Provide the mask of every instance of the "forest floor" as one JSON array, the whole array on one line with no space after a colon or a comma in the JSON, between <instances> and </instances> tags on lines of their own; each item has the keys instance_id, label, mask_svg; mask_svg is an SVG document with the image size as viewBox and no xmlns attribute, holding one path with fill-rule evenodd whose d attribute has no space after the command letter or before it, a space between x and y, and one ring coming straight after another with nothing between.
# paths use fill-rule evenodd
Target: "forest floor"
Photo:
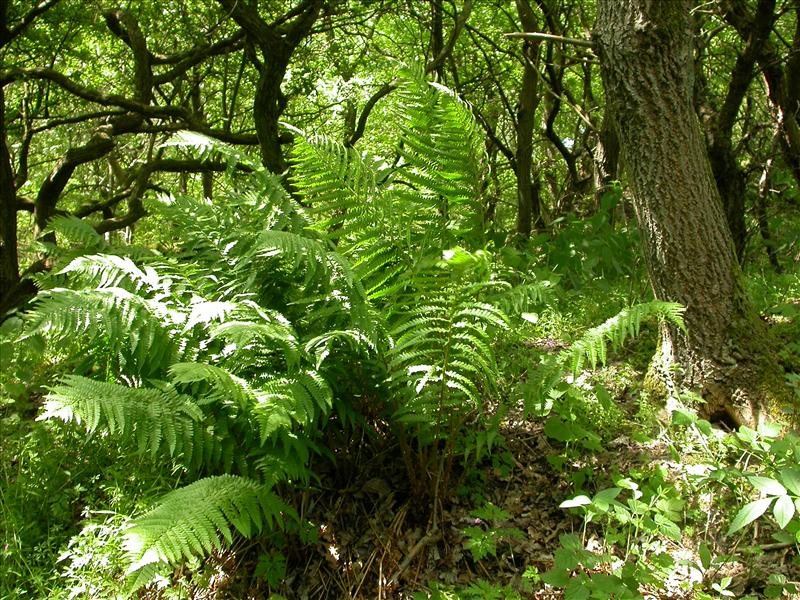
<instances>
[{"instance_id":1,"label":"forest floor","mask_svg":"<svg viewBox=\"0 0 800 600\"><path fill-rule=\"evenodd\" d=\"M142 600L327 600L475 600L644 598L648 600L715 600L725 598L800 598L791 588L800 578L797 543L777 540L773 507L735 534L726 533L741 507L760 495L751 482L761 476L777 477L785 466L776 455L750 453L734 433L719 426L705 428L671 423L643 398L642 383L654 340L645 333L609 366L585 373L569 386L586 392L569 413L556 406L548 418L523 418L521 408L512 409L503 421L492 454L477 464L454 468L449 491L437 504L432 498L412 499L408 474L393 436L375 431L372 439L341 439L329 446L337 457L335 469L327 459L314 468L319 478L309 489L287 497L309 528L302 544L296 536L237 541L204 562L177 568L170 580L138 593ZM23 557L28 563L0 562L0 597L104 598L112 596L74 595L75 584L117 584L124 566L119 553L102 533L117 530L121 516L141 509L129 501L175 483L159 464L133 478L127 473L115 473L115 448L100 437L69 430L53 446L53 424L33 420L42 407L38 396L24 406L0 405L0 474L8 486L0 486L0 559ZM562 508L560 504L581 494L595 496L618 485L635 485L652 496L649 516L669 516L674 536L598 512L587 526L582 508ZM618 574L623 563L637 568L638 595L604 594L597 586L582 593L547 584L540 579L557 565L570 539L579 541L580 552L608 558L590 566L580 563L568 570L568 578ZM784 306L790 317L770 317L786 351L781 360L788 373L800 374L800 298ZM579 437L560 441L547 426L552 417L577 420L598 436L595 444ZM508 364L537 364L531 352L555 352L565 343L548 339L549 343L508 350ZM669 559L656 585L640 575L657 569L658 555ZM794 511L786 531L800 540L800 520ZM591 407L600 386L609 393L603 405ZM116 511L89 510L117 499ZM87 535L71 536L88 515ZM524 379L526 371L509 369L508 380ZM37 590L5 597L3 589ZM624 503L631 503L631 486L618 497ZM721 477L706 477L716 467ZM760 460L776 458L772 467ZM791 460L800 454L799 440ZM679 502L670 508L660 500Z\"/></svg>"},{"instance_id":2,"label":"forest floor","mask_svg":"<svg viewBox=\"0 0 800 600\"><path fill-rule=\"evenodd\" d=\"M685 477L694 458L677 454L668 430L640 436L642 442L624 434L606 442L601 452L571 452L545 434L543 422L509 417L500 428L504 443L491 461L470 471L434 516L398 491L406 475L398 456L390 452L367 461L344 490L331 489L308 500L303 518L320 525L317 544L286 552L290 565L279 588L283 598L310 600L335 599L487 599L626 598L622 595L570 595L541 582L539 576L552 568L564 534L578 535L587 551L612 553L620 562L621 549L607 546L607 531L597 522L584 527L584 518L558 505L575 495L576 472L587 487L610 486L612 474L649 471L658 466L675 482ZM686 527L679 541L668 542L662 550L675 561L671 575L658 586L639 586L644 600L761 597L796 598L793 594L764 595L768 574L781 574L788 581L800 581L800 567L792 544L768 544L770 528L756 529L750 540L752 556L744 562L733 546L732 554L705 570L697 549L703 539L718 550L726 546L724 532L736 507L711 508L704 508L705 532ZM219 580L198 598L239 598L235 572L227 575L222 556ZM466 530L472 526L484 531L492 549L478 559L472 554ZM476 508L488 502L498 509L493 520L476 516ZM262 583L248 589L247 598L272 598ZM632 396L625 394L619 400L629 414L636 410ZM730 576L731 581L711 595L701 591ZM613 562L578 571L611 573ZM714 429L718 438L730 432Z\"/></svg>"},{"instance_id":3,"label":"forest floor","mask_svg":"<svg viewBox=\"0 0 800 600\"><path fill-rule=\"evenodd\" d=\"M544 599L564 598L564 592L536 582L539 575L552 567L562 533L583 535L587 550L603 550L603 531L594 525L583 532L583 519L558 506L574 493L564 471L555 469L547 458L560 452L544 433L541 423L507 422L502 430L511 464L487 465L480 470L481 497L508 514L508 518L491 524L474 516L475 504L471 498L456 495L445 505L438 518L439 526L433 535L412 502L398 500L385 479L370 478L351 488L352 492L321 499L308 517L322 521L320 543L316 553L291 573L282 587L289 598L393 599L420 598L513 598ZM747 565L735 561L718 566L712 576L718 579L729 575L734 581L725 593L714 597L738 597L764 589L767 574L781 572L791 581L800 581L800 568L791 562L794 548L777 544L775 549L764 553ZM599 475L660 464L678 476L682 470L666 446L657 441L641 444L623 436L611 442L607 451L584 459L587 463L571 465L576 468L589 467ZM640 588L646 600L698 598L695 592L704 576L689 564L700 564L696 540L687 538L666 548L678 565L682 563L662 588ZM475 561L465 544L464 529L476 525L486 530L498 529L519 531L522 535L500 536L496 541L496 554ZM710 531L721 532L727 524L718 522L723 514L709 514ZM451 595L445 590L460 590ZM535 574L529 580L526 572Z\"/></svg>"}]
</instances>

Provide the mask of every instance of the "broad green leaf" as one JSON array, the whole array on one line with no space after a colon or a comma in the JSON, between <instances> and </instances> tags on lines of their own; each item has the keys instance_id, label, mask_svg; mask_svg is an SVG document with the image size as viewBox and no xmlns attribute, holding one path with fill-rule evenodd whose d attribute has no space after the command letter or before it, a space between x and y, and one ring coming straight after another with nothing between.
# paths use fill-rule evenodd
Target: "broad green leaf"
<instances>
[{"instance_id":1,"label":"broad green leaf","mask_svg":"<svg viewBox=\"0 0 800 600\"><path fill-rule=\"evenodd\" d=\"M599 508L604 509L608 508L609 504L617 497L622 490L619 486L602 490L596 494L592 500L592 503Z\"/></svg>"},{"instance_id":2,"label":"broad green leaf","mask_svg":"<svg viewBox=\"0 0 800 600\"><path fill-rule=\"evenodd\" d=\"M678 408L673 411L671 416L672 418L672 424L678 426L687 426L697 422L698 418L695 413L686 409Z\"/></svg>"},{"instance_id":3,"label":"broad green leaf","mask_svg":"<svg viewBox=\"0 0 800 600\"><path fill-rule=\"evenodd\" d=\"M712 563L712 555L710 549L706 543L702 543L698 549L698 553L701 563L704 570L708 570Z\"/></svg>"},{"instance_id":4,"label":"broad green leaf","mask_svg":"<svg viewBox=\"0 0 800 600\"><path fill-rule=\"evenodd\" d=\"M780 470L780 477L783 484L791 493L800 496L800 469L787 467Z\"/></svg>"},{"instance_id":5,"label":"broad green leaf","mask_svg":"<svg viewBox=\"0 0 800 600\"><path fill-rule=\"evenodd\" d=\"M637 483L629 478L618 478L613 482L618 486L625 489L632 490L638 490L639 486Z\"/></svg>"},{"instance_id":6,"label":"broad green leaf","mask_svg":"<svg viewBox=\"0 0 800 600\"><path fill-rule=\"evenodd\" d=\"M772 478L757 476L747 477L754 487L763 493L770 496L782 496L787 494L786 490L781 483Z\"/></svg>"},{"instance_id":7,"label":"broad green leaf","mask_svg":"<svg viewBox=\"0 0 800 600\"><path fill-rule=\"evenodd\" d=\"M544 428L544 432L547 436L560 442L566 442L576 439L573 429L559 418L555 416L551 416L545 423Z\"/></svg>"},{"instance_id":8,"label":"broad green leaf","mask_svg":"<svg viewBox=\"0 0 800 600\"><path fill-rule=\"evenodd\" d=\"M573 508L588 505L592 503L591 499L584 495L580 495L573 498L564 501L558 506L561 508Z\"/></svg>"},{"instance_id":9,"label":"broad green leaf","mask_svg":"<svg viewBox=\"0 0 800 600\"><path fill-rule=\"evenodd\" d=\"M732 522L727 533L729 536L757 519L764 514L773 500L773 497L759 499L744 505Z\"/></svg>"},{"instance_id":10,"label":"broad green leaf","mask_svg":"<svg viewBox=\"0 0 800 600\"><path fill-rule=\"evenodd\" d=\"M775 423L764 423L758 426L758 432L762 437L767 438L777 438L781 434L782 428L781 424Z\"/></svg>"},{"instance_id":11,"label":"broad green leaf","mask_svg":"<svg viewBox=\"0 0 800 600\"><path fill-rule=\"evenodd\" d=\"M794 503L790 497L786 495L778 497L778 498L773 509L774 516L780 528L784 529L792 519L795 513L795 508Z\"/></svg>"}]
</instances>

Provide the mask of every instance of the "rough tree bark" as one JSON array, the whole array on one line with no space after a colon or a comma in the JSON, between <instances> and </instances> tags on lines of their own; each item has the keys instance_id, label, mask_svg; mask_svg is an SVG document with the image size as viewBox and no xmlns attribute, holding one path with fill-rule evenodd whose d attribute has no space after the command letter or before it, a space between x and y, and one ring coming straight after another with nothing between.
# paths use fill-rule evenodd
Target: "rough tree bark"
<instances>
[{"instance_id":1,"label":"rough tree bark","mask_svg":"<svg viewBox=\"0 0 800 600\"><path fill-rule=\"evenodd\" d=\"M540 40L525 40L523 50L523 76L516 118L516 167L518 202L516 229L517 233L525 238L529 237L533 228L540 230L544 228L541 210L540 185L538 174L534 182L532 175L533 136L537 110L540 98L538 91L539 83L538 66ZM516 0L517 7L523 31L538 31L537 19L527 0Z\"/></svg>"},{"instance_id":2,"label":"rough tree bark","mask_svg":"<svg viewBox=\"0 0 800 600\"><path fill-rule=\"evenodd\" d=\"M781 372L770 352L767 331L754 310L743 287L743 277L734 252L733 243L692 102L693 72L689 0L599 0L595 35L607 101L617 127L640 228L649 273L656 298L684 304L687 334L666 327L662 336L661 363L668 368L678 367L678 383L699 391L706 400L705 412L709 417L726 415L739 423L757 423L786 393Z\"/></svg>"},{"instance_id":3,"label":"rough tree bark","mask_svg":"<svg viewBox=\"0 0 800 600\"><path fill-rule=\"evenodd\" d=\"M303 0L287 13L272 23L268 23L260 16L257 5L236 0L216 0L226 13L232 17L245 33L248 43L260 51L263 60L258 59L252 51L248 55L259 72L253 103L253 116L261 153L262 164L274 173L282 173L287 167L281 147L279 120L286 107L287 100L281 89L292 55L302 41L309 36L324 4L324 0Z\"/></svg>"}]
</instances>

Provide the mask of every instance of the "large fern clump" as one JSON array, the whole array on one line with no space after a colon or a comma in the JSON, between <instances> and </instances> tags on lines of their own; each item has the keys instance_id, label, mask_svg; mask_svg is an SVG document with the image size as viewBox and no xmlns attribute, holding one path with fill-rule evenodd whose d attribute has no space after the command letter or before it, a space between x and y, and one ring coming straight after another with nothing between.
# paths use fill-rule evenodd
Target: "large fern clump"
<instances>
[{"instance_id":1,"label":"large fern clump","mask_svg":"<svg viewBox=\"0 0 800 600\"><path fill-rule=\"evenodd\" d=\"M332 391L324 372L324 348L333 344L340 327L350 338L373 348L377 329L361 283L349 263L318 235L305 229L306 217L274 176L254 167L248 181L235 187L222 203L168 196L153 208L171 225L171 252L163 255L109 246L68 222L54 224L63 238L90 242L83 253L72 247L62 268L39 282L46 288L26 316L25 336L44 338L69 374L50 389L41 418L79 423L90 433L106 432L128 446L132 453L168 459L194 483L173 492L123 534L131 551L131 580L137 585L146 583L162 566L196 555L205 555L231 537L233 530L247 536L290 519L292 513L272 490L283 481L310 481L309 456L319 450L315 440L333 405Z\"/></svg>"},{"instance_id":2,"label":"large fern clump","mask_svg":"<svg viewBox=\"0 0 800 600\"><path fill-rule=\"evenodd\" d=\"M164 150L226 160L228 187L216 200L166 195L149 208L164 226L160 251L115 245L78 219L56 218L50 228L62 243L50 249L57 268L38 282L43 291L25 318L25 337L45 340L66 375L50 389L41 418L76 423L91 433L114 435L133 458L141 456L170 460L188 484L169 493L125 532L133 586L144 584L166 565L209 553L237 533L247 536L294 518L291 508L276 495L282 489L311 481L310 456L327 452L319 441L333 414L339 426L358 427L360 412L396 424L395 430L434 439L452 431L449 409L462 403L474 413L493 384L492 328L505 327L504 315L486 300L481 275L467 278L441 258L475 228L467 223L481 212L477 208L481 151L469 108L449 92L408 76L399 93L400 161L394 165L321 137L298 135L293 157L292 196L276 177L237 151L196 134L178 134ZM351 381L351 360L372 374L365 383ZM364 406L363 400L377 386L385 390L378 405Z\"/></svg>"},{"instance_id":3,"label":"large fern clump","mask_svg":"<svg viewBox=\"0 0 800 600\"><path fill-rule=\"evenodd\" d=\"M546 281L505 276L484 235L480 197L483 150L470 108L453 93L408 71L397 95L398 159L392 163L327 138L295 131L290 194L279 178L237 151L196 134L180 134L170 143L171 151L227 160L226 188L215 200L166 195L150 208L165 226L160 251L113 245L76 220L55 219L50 228L72 246L56 255L57 270L39 281L44 290L26 317L26 337L46 340L62 371L72 372L50 388L41 418L77 423L93 434L114 435L133 457L166 460L187 485L167 493L125 531L133 588L144 585L163 569L192 557L205 556L234 538L291 526L298 518L283 492L313 481L312 457L333 457L322 440L373 421L392 434L406 465L412 494L425 495L446 490L459 442L466 427L496 426L497 420L485 418L500 375L493 340L498 332L509 329L510 316L543 301L549 292ZM565 369L604 359L606 341L619 342L650 312L677 319L674 307L656 305L631 312L595 330L552 365L553 377L544 377L542 394Z\"/></svg>"}]
</instances>

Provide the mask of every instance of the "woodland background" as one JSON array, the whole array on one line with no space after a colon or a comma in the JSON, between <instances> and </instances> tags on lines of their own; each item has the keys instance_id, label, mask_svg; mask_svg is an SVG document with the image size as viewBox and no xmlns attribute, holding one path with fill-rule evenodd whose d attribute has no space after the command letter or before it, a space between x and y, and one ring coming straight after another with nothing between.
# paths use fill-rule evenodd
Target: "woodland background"
<instances>
[{"instance_id":1,"label":"woodland background","mask_svg":"<svg viewBox=\"0 0 800 600\"><path fill-rule=\"evenodd\" d=\"M800 439L794 434L800 389L800 2L796 0L294 0L138 1L0 0L0 596L9 598L780 598L799 593Z\"/></svg>"}]
</instances>

